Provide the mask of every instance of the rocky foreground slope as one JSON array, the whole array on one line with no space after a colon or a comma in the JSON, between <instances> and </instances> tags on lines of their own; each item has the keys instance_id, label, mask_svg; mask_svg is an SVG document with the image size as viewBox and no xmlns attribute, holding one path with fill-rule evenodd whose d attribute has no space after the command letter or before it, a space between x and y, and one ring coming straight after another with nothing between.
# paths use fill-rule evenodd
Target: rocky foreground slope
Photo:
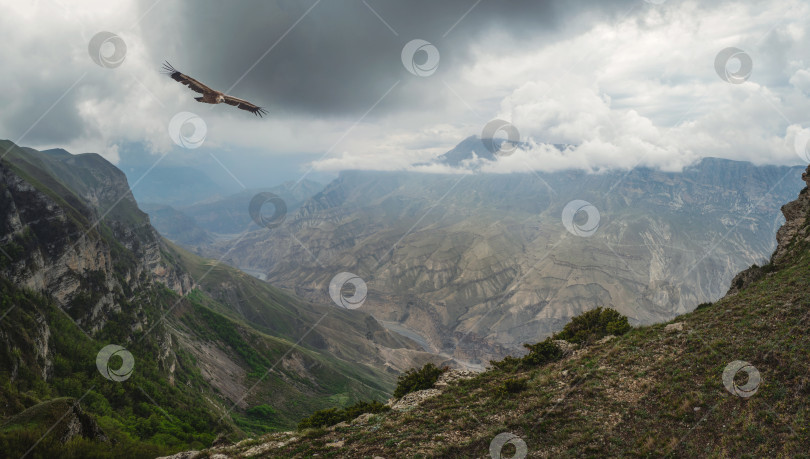
<instances>
[{"instance_id":1,"label":"rocky foreground slope","mask_svg":"<svg viewBox=\"0 0 810 459\"><path fill-rule=\"evenodd\" d=\"M525 371L489 370L469 379L460 379L413 406L376 415L367 415L329 429L272 434L231 445L174 456L179 457L456 457L604 457L804 457L810 448L809 410L810 371L806 365L810 356L810 192L804 187L798 199L782 208L786 221L778 233L778 246L769 264L752 268L735 278L729 295L712 304L703 304L693 312L678 317L676 322L635 328L623 336L607 339L574 351L558 362ZM506 380L525 379L526 389L513 394L503 390ZM810 167L801 177L810 185Z\"/></svg>"}]
</instances>

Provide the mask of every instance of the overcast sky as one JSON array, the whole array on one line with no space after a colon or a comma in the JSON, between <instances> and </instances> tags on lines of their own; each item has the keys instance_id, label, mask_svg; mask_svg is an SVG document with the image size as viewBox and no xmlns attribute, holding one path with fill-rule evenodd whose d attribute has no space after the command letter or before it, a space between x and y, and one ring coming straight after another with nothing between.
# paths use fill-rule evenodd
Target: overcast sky
<instances>
[{"instance_id":1,"label":"overcast sky","mask_svg":"<svg viewBox=\"0 0 810 459\"><path fill-rule=\"evenodd\" d=\"M71 1L64 0L2 1L0 45L0 137L38 148L63 147L75 153L98 152L117 164L184 163L221 162L239 182L256 185L258 170L280 165L293 180L311 171L354 169L427 169L422 164L471 135L480 135L486 123L498 117L512 123L532 149L517 152L483 168L492 172L581 168L589 170L644 165L675 171L707 155L774 164L804 164L795 146L810 135L810 3L796 0L731 1L631 0L606 1L470 0L439 1L340 0L238 1L163 0ZM270 113L262 119L230 106L197 104L194 93L158 72L166 59L179 70L219 90L266 107ZM179 112L193 112L206 123L206 135L201 147L187 150L174 144L169 132L170 120ZM112 69L99 65L90 57L91 40L98 32L114 33L127 48L122 64ZM726 82L715 67L718 54L729 46L740 49L742 60L731 59L725 69L733 75L749 58L753 69L737 82ZM403 58L403 48L414 39L424 40L413 60ZM564 152L543 146L548 142L576 145ZM108 60L115 38L100 51Z\"/></svg>"}]
</instances>

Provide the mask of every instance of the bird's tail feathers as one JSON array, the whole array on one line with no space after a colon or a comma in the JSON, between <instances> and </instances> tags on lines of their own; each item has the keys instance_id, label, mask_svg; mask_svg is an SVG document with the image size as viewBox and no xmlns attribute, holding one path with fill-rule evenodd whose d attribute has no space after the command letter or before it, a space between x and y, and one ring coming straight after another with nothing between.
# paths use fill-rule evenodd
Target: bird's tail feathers
<instances>
[{"instance_id":1,"label":"bird's tail feathers","mask_svg":"<svg viewBox=\"0 0 810 459\"><path fill-rule=\"evenodd\" d=\"M165 61L162 68L161 73L169 74L170 75L174 73L177 73L177 70L167 61Z\"/></svg>"}]
</instances>

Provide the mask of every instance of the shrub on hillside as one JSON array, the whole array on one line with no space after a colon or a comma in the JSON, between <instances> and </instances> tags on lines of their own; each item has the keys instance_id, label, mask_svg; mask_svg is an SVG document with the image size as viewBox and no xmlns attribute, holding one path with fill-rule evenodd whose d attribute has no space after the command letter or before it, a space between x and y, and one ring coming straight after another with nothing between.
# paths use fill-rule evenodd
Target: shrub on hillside
<instances>
[{"instance_id":1,"label":"shrub on hillside","mask_svg":"<svg viewBox=\"0 0 810 459\"><path fill-rule=\"evenodd\" d=\"M342 410L335 408L326 409L317 411L308 417L301 420L298 425L299 430L307 428L316 428L333 425L343 421Z\"/></svg>"},{"instance_id":2,"label":"shrub on hillside","mask_svg":"<svg viewBox=\"0 0 810 459\"><path fill-rule=\"evenodd\" d=\"M519 393L527 389L527 378L510 378L506 379L502 385L498 387L498 392L500 395L515 394Z\"/></svg>"},{"instance_id":3,"label":"shrub on hillside","mask_svg":"<svg viewBox=\"0 0 810 459\"><path fill-rule=\"evenodd\" d=\"M582 344L586 344L597 340L609 335L622 335L631 329L627 318L613 309L599 307L575 317L564 327L562 331L554 335L554 339L566 340L573 343Z\"/></svg>"},{"instance_id":4,"label":"shrub on hillside","mask_svg":"<svg viewBox=\"0 0 810 459\"><path fill-rule=\"evenodd\" d=\"M391 408L377 401L368 402L364 401L360 401L344 409L332 408L317 411L310 416L300 421L298 425L298 429L328 427L346 421L351 421L362 414L369 413L377 413L390 410Z\"/></svg>"},{"instance_id":5,"label":"shrub on hillside","mask_svg":"<svg viewBox=\"0 0 810 459\"><path fill-rule=\"evenodd\" d=\"M390 407L377 401L365 402L367 401L360 401L342 410L345 412L345 420L352 420L361 415L367 413L377 413L390 410Z\"/></svg>"},{"instance_id":6,"label":"shrub on hillside","mask_svg":"<svg viewBox=\"0 0 810 459\"><path fill-rule=\"evenodd\" d=\"M528 354L520 358L508 356L501 361L489 361L493 366L499 369L509 371L515 371L519 369L526 369L544 365L559 360L563 357L563 351L555 344L551 338L546 338L545 340L534 344L523 344L529 350Z\"/></svg>"},{"instance_id":7,"label":"shrub on hillside","mask_svg":"<svg viewBox=\"0 0 810 459\"><path fill-rule=\"evenodd\" d=\"M563 352L551 338L546 338L545 340L534 344L524 344L524 347L529 350L529 354L523 357L523 361L522 362L524 366L537 366L556 361L562 358Z\"/></svg>"},{"instance_id":8,"label":"shrub on hillside","mask_svg":"<svg viewBox=\"0 0 810 459\"><path fill-rule=\"evenodd\" d=\"M398 377L397 385L393 395L396 399L415 391L428 389L432 388L440 376L447 368L440 368L430 362L420 369L411 369Z\"/></svg>"},{"instance_id":9,"label":"shrub on hillside","mask_svg":"<svg viewBox=\"0 0 810 459\"><path fill-rule=\"evenodd\" d=\"M490 360L490 365L495 368L505 371L516 371L521 365L523 358L518 358L510 356L506 356L503 360L498 361Z\"/></svg>"},{"instance_id":10,"label":"shrub on hillside","mask_svg":"<svg viewBox=\"0 0 810 459\"><path fill-rule=\"evenodd\" d=\"M575 317L558 333L540 342L533 344L523 344L529 350L528 354L520 358L509 356L500 361L489 361L493 367L506 371L516 371L544 365L561 359L565 353L553 340L565 340L569 342L580 344L587 344L609 335L622 335L631 329L628 319L612 309L603 308L599 307Z\"/></svg>"}]
</instances>

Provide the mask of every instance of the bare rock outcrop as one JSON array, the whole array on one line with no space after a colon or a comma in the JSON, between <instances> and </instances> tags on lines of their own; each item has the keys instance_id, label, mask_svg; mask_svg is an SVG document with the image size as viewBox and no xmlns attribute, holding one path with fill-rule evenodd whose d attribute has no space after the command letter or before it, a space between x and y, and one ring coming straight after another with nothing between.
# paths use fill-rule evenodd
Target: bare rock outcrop
<instances>
[{"instance_id":1,"label":"bare rock outcrop","mask_svg":"<svg viewBox=\"0 0 810 459\"><path fill-rule=\"evenodd\" d=\"M407 411L419 405L425 400L439 395L450 385L454 384L460 380L473 378L478 373L468 370L462 370L450 369L441 374L433 388L412 392L405 395L399 399L393 399L389 400L388 404L393 410L402 411Z\"/></svg>"},{"instance_id":2,"label":"bare rock outcrop","mask_svg":"<svg viewBox=\"0 0 810 459\"><path fill-rule=\"evenodd\" d=\"M781 209L786 221L778 231L776 237L778 245L776 250L772 256L771 261L775 264L782 262L790 251L791 243L795 240L800 240L807 241L810 236L808 233L810 230L806 224L807 217L810 213L810 180L810 165L802 175L802 177L807 186L801 191L797 199L784 205Z\"/></svg>"}]
</instances>

